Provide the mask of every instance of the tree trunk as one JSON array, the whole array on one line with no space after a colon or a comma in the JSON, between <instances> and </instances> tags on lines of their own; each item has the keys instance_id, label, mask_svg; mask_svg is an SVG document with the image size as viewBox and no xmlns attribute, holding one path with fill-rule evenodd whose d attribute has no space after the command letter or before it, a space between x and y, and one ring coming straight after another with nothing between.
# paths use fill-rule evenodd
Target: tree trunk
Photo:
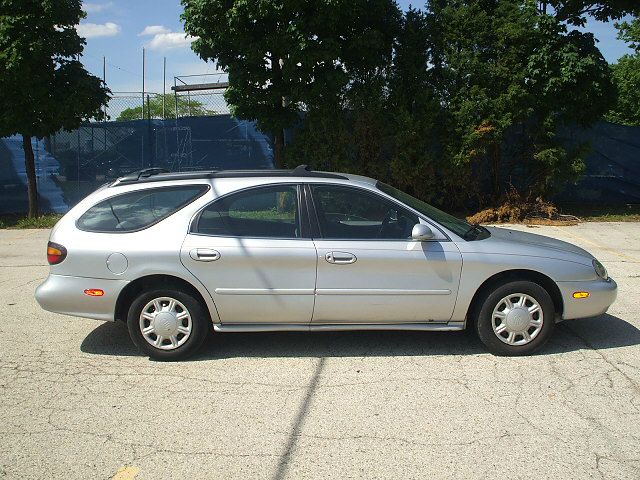
<instances>
[{"instance_id":1,"label":"tree trunk","mask_svg":"<svg viewBox=\"0 0 640 480\"><path fill-rule=\"evenodd\" d=\"M36 178L35 163L34 154L31 141L31 136L23 135L23 147L25 158L26 173L28 182L28 197L29 203L28 218L34 218L39 215L38 202L38 196Z\"/></svg>"},{"instance_id":2,"label":"tree trunk","mask_svg":"<svg viewBox=\"0 0 640 480\"><path fill-rule=\"evenodd\" d=\"M280 169L284 167L284 129L280 129L275 133L274 140L274 160L275 168Z\"/></svg>"}]
</instances>

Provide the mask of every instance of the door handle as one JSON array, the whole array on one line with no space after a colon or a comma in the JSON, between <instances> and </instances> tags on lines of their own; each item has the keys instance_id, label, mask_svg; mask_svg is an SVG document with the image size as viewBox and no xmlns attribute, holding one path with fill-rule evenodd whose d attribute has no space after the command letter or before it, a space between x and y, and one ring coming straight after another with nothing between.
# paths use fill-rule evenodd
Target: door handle
<instances>
[{"instance_id":1,"label":"door handle","mask_svg":"<svg viewBox=\"0 0 640 480\"><path fill-rule=\"evenodd\" d=\"M189 254L191 258L197 261L201 261L208 262L218 260L221 256L219 252L215 250L211 249L199 248L190 250Z\"/></svg>"},{"instance_id":2,"label":"door handle","mask_svg":"<svg viewBox=\"0 0 640 480\"><path fill-rule=\"evenodd\" d=\"M350 264L355 263L357 259L355 255L347 252L338 252L332 251L325 254L325 260L330 263L337 264Z\"/></svg>"}]
</instances>

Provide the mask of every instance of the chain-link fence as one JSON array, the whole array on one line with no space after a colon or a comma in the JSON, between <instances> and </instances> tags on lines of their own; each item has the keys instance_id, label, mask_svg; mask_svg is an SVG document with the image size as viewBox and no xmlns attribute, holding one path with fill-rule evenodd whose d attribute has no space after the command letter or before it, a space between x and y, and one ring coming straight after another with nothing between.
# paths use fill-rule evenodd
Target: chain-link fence
<instances>
[{"instance_id":1,"label":"chain-link fence","mask_svg":"<svg viewBox=\"0 0 640 480\"><path fill-rule=\"evenodd\" d=\"M174 92L162 94L147 92L118 92L114 93L105 109L107 121L120 121L158 119L170 120L178 118L208 116L230 114L229 108L224 98L224 91L217 89Z\"/></svg>"},{"instance_id":2,"label":"chain-link fence","mask_svg":"<svg viewBox=\"0 0 640 480\"><path fill-rule=\"evenodd\" d=\"M178 117L188 117L231 114L228 105L224 99L222 90L202 90L196 91L176 92L174 96L175 100L171 108L172 117L175 117L176 105L178 106Z\"/></svg>"},{"instance_id":3,"label":"chain-link fence","mask_svg":"<svg viewBox=\"0 0 640 480\"><path fill-rule=\"evenodd\" d=\"M239 120L231 116L221 88L202 88L202 84L193 89L188 88L165 94L134 92L114 93L105 109L107 121L92 121L71 132L61 131L41 141L34 140L35 161L43 210L65 211L101 184L136 170L149 167L162 167L172 171L256 168L273 168L272 142L251 122ZM638 127L626 127L602 122L587 130L575 128L563 136L568 144L590 141L593 150L586 160L587 172L581 181L557 197L560 202L611 203L637 203L640 199L640 187L638 181ZM0 162L7 167L0 170L0 213L23 212L26 208L26 179L24 171L24 157L20 137L0 139Z\"/></svg>"},{"instance_id":4,"label":"chain-link fence","mask_svg":"<svg viewBox=\"0 0 640 480\"><path fill-rule=\"evenodd\" d=\"M236 119L231 116L221 89L196 90L162 94L147 92L115 92L105 108L106 121L91 121L72 131L61 131L39 142L37 148L46 161L47 171L41 172L39 181L47 182L57 197L56 204L72 206L100 185L133 171L149 167L161 167L173 171L255 168L273 168L271 143L265 135L258 131L254 123ZM11 205L0 206L0 211L10 211ZM24 164L22 156L14 165ZM23 154L16 147L14 156ZM42 199L46 209L47 201Z\"/></svg>"}]
</instances>

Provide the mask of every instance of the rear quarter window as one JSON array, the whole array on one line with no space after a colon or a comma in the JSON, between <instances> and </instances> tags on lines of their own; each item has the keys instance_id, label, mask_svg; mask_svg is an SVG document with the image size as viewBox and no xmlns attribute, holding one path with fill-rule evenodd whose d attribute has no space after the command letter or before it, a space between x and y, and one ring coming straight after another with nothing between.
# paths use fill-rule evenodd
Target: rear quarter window
<instances>
[{"instance_id":1,"label":"rear quarter window","mask_svg":"<svg viewBox=\"0 0 640 480\"><path fill-rule=\"evenodd\" d=\"M82 230L92 232L130 232L145 229L171 215L195 200L208 190L208 185L190 185L189 186L165 187L140 190L126 193L106 199L89 208L76 222L77 227Z\"/></svg>"}]
</instances>

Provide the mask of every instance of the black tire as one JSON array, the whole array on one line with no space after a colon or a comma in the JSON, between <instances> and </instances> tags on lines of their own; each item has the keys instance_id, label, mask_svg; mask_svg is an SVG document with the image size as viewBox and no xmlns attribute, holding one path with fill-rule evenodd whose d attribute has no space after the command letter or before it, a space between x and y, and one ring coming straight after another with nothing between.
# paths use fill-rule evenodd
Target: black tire
<instances>
[{"instance_id":1,"label":"black tire","mask_svg":"<svg viewBox=\"0 0 640 480\"><path fill-rule=\"evenodd\" d=\"M481 341L492 354L503 356L517 356L531 354L543 346L548 340L553 332L555 324L555 308L550 295L542 286L530 281L512 281L496 288L486 294L480 305L475 322L476 331ZM520 293L530 296L540 305L542 312L542 326L536 336L528 343L521 345L510 345L501 340L498 333L494 332L492 315L501 300L510 295ZM524 337L520 335L520 341L525 341ZM535 327L531 327L534 332Z\"/></svg>"},{"instance_id":2,"label":"black tire","mask_svg":"<svg viewBox=\"0 0 640 480\"><path fill-rule=\"evenodd\" d=\"M211 328L211 322L209 316L200 301L190 294L169 288L163 288L147 292L144 292L134 299L129 308L127 318L127 324L130 337L141 352L153 359L167 361L182 360L196 353L207 337ZM153 300L164 297L175 299L185 307L191 319L191 331L183 344L171 350L163 350L152 345L145 339L140 326L140 318L144 307Z\"/></svg>"}]
</instances>

